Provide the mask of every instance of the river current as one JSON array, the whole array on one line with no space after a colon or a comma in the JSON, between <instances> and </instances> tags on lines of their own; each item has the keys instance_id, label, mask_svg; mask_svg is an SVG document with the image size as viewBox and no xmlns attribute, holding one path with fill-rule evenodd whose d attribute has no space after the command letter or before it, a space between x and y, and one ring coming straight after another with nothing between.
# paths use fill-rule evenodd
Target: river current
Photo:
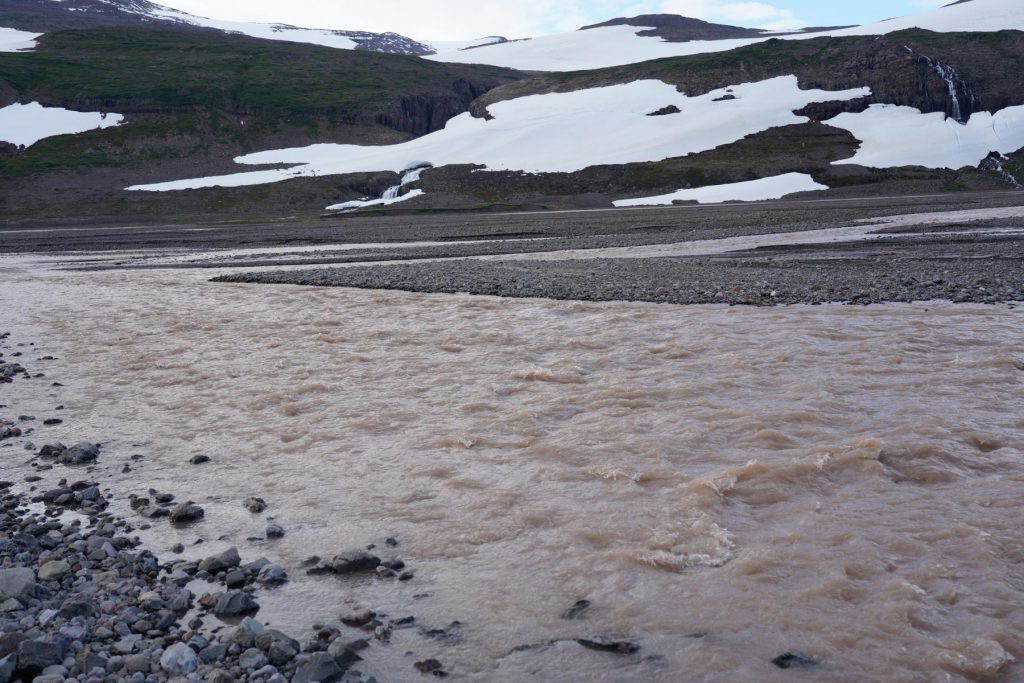
<instances>
[{"instance_id":1,"label":"river current","mask_svg":"<svg viewBox=\"0 0 1024 683\"><path fill-rule=\"evenodd\" d=\"M20 382L3 386L4 404L43 416L62 403L64 423L45 432L45 440L103 442L100 470L128 516L127 494L156 488L204 505L206 521L184 530L157 524L143 536L164 560L179 540L193 558L236 544L246 560L264 555L287 566L293 581L262 596L260 619L297 632L362 606L454 633L452 640L427 641L397 631L393 645L377 647L362 669L385 680L410 680L410 651L439 658L458 681L627 681L1008 681L1023 678L1024 636L1024 312L1019 307L941 304L764 308L565 302L337 289L208 283L211 271L76 272L15 268L5 271L0 303L12 341L36 342L21 361L65 386ZM303 559L376 544L391 536L416 576L406 583L304 576ZM572 639L595 635L639 644L633 656L580 648ZM770 660L790 651L820 662L812 668L780 670ZM259 541L268 514L288 531L278 542ZM254 517L240 503L251 494L265 498L271 508ZM561 612L581 599L593 604L583 618L567 622ZM213 462L196 468L187 461L202 452Z\"/></svg>"}]
</instances>

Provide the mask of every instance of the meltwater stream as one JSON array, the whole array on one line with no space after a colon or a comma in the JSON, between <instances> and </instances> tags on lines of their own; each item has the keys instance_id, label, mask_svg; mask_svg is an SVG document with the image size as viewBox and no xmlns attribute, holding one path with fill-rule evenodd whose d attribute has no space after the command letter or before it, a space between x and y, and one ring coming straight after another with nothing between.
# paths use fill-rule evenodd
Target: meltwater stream
<instances>
[{"instance_id":1,"label":"meltwater stream","mask_svg":"<svg viewBox=\"0 0 1024 683\"><path fill-rule=\"evenodd\" d=\"M447 641L397 631L392 645L374 644L362 669L384 681L420 680L407 653L440 659L456 681L930 681L1021 680L1024 651L1024 383L1024 314L1019 308L939 303L858 308L837 306L758 309L553 301L208 283L211 271L48 272L27 268L7 271L0 301L12 339L37 342L25 363L66 385L4 384L4 403L41 416L62 402L64 423L46 432L47 440L102 440L101 475L120 496L118 511L130 515L124 495L153 487L202 503L206 521L185 531L158 525L145 536L162 558L181 540L195 557L235 544L247 559L264 555L287 566L293 582L262 595L260 619L295 632L362 606L454 631ZM381 541L394 535L414 581L351 583L303 576L301 561ZM249 542L267 523L240 506L249 495L263 496L287 534L280 542ZM570 639L592 636L626 639L641 646L635 655L619 655L582 649ZM821 663L812 669L780 671L770 659L797 650ZM582 620L565 621L560 614L580 599L594 605ZM199 469L185 464L198 452L214 459Z\"/></svg>"}]
</instances>

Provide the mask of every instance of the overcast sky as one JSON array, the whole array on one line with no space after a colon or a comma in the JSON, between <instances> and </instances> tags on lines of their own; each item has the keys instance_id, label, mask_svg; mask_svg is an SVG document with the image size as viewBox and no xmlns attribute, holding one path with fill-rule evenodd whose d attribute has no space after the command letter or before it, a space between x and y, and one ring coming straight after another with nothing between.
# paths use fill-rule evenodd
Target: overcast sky
<instances>
[{"instance_id":1,"label":"overcast sky","mask_svg":"<svg viewBox=\"0 0 1024 683\"><path fill-rule=\"evenodd\" d=\"M690 0L287 0L155 0L159 3L191 13L218 19L288 23L300 26L401 33L417 39L456 40L496 35L518 38L567 31L616 17L650 13L675 13L721 23L777 29L832 25L861 24L938 7L952 0Z\"/></svg>"}]
</instances>

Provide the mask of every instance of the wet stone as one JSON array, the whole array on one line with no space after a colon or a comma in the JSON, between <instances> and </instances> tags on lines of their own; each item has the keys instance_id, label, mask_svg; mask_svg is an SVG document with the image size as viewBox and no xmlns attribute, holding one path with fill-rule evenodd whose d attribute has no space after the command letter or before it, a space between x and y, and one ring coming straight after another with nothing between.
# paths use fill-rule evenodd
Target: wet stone
<instances>
[{"instance_id":1,"label":"wet stone","mask_svg":"<svg viewBox=\"0 0 1024 683\"><path fill-rule=\"evenodd\" d=\"M597 651L606 652L617 654L627 655L636 653L641 647L637 644L627 641L620 641L608 639L601 637L594 637L590 638L580 638L575 641L585 648Z\"/></svg>"},{"instance_id":2,"label":"wet stone","mask_svg":"<svg viewBox=\"0 0 1024 683\"><path fill-rule=\"evenodd\" d=\"M219 599L213 609L215 615L224 617L237 616L258 611L259 607L258 603L247 593L240 591L230 591Z\"/></svg>"},{"instance_id":3,"label":"wet stone","mask_svg":"<svg viewBox=\"0 0 1024 683\"><path fill-rule=\"evenodd\" d=\"M299 665L292 679L292 683L312 683L316 680L320 683L332 683L340 679L345 672L328 653L318 653L313 655L303 663Z\"/></svg>"},{"instance_id":4,"label":"wet stone","mask_svg":"<svg viewBox=\"0 0 1024 683\"><path fill-rule=\"evenodd\" d=\"M782 654L771 660L774 665L780 669L803 668L818 666L821 663L816 659L798 651L791 651Z\"/></svg>"},{"instance_id":5,"label":"wet stone","mask_svg":"<svg viewBox=\"0 0 1024 683\"><path fill-rule=\"evenodd\" d=\"M204 517L205 513L201 507L192 503L183 503L175 507L169 514L171 523L186 523L196 521Z\"/></svg>"},{"instance_id":6,"label":"wet stone","mask_svg":"<svg viewBox=\"0 0 1024 683\"><path fill-rule=\"evenodd\" d=\"M588 600L579 600L561 614L563 620L576 620L582 618L590 609L592 607L592 603Z\"/></svg>"}]
</instances>

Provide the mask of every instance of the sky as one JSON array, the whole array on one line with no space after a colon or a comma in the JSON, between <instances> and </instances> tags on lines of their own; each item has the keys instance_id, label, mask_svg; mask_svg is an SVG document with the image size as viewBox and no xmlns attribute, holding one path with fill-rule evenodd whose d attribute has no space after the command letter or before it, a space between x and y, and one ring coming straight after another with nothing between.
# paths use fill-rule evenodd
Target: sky
<instances>
[{"instance_id":1,"label":"sky","mask_svg":"<svg viewBox=\"0 0 1024 683\"><path fill-rule=\"evenodd\" d=\"M582 26L618 17L650 13L673 13L721 23L780 30L805 27L861 24L914 13L948 4L951 0L374 0L288 0L154 0L158 3L194 14L216 19L288 23L296 26L399 33L420 40L465 40L491 35L521 38L574 30Z\"/></svg>"}]
</instances>

